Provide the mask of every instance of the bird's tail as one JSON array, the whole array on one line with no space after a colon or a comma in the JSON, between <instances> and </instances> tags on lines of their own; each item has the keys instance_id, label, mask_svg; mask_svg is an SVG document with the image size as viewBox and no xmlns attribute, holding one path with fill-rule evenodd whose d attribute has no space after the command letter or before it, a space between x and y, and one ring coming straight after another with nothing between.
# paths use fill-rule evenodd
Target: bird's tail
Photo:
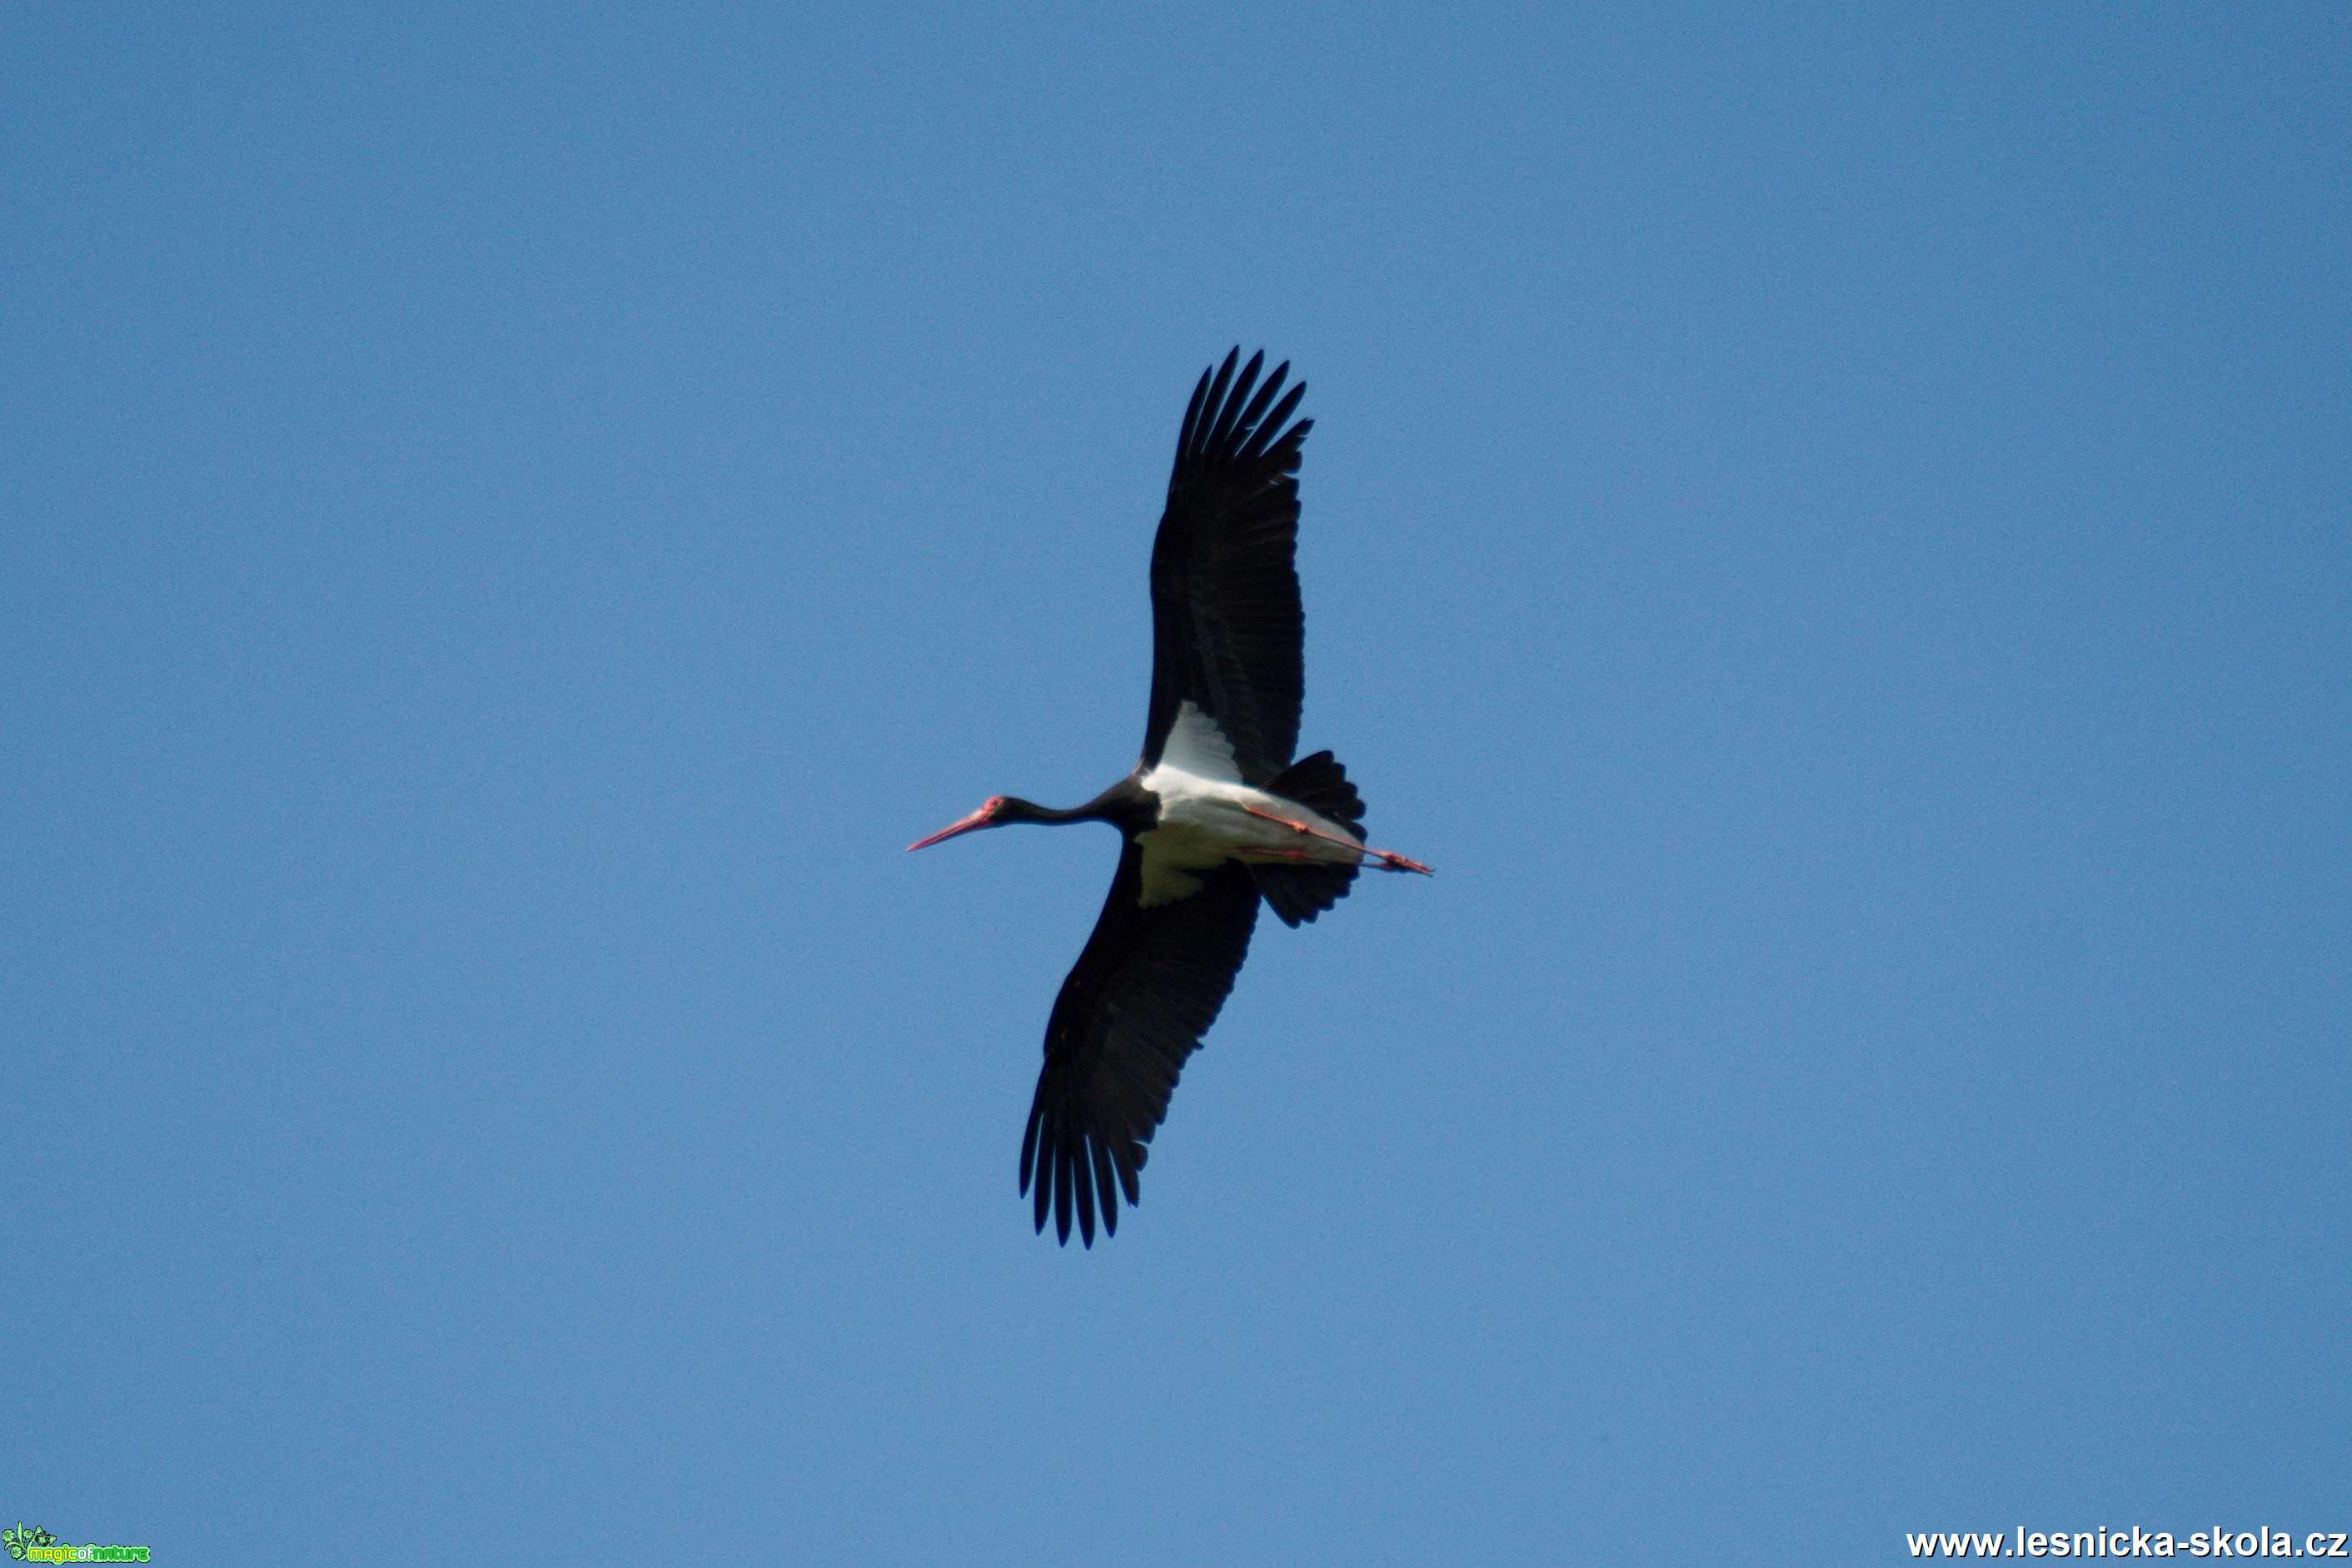
<instances>
[{"instance_id":1,"label":"bird's tail","mask_svg":"<svg viewBox=\"0 0 2352 1568\"><path fill-rule=\"evenodd\" d=\"M1297 864L1254 864L1251 869L1265 902L1288 926L1310 922L1348 894L1358 872L1354 865L1312 862ZM1331 752L1325 750L1298 760L1262 786L1269 792L1303 805L1362 839L1364 806L1359 792Z\"/></svg>"}]
</instances>

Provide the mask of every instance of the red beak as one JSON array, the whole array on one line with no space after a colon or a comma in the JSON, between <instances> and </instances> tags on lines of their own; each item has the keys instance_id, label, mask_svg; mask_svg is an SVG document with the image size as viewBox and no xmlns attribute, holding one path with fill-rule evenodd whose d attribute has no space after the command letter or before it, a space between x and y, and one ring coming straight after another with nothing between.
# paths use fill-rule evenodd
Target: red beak
<instances>
[{"instance_id":1,"label":"red beak","mask_svg":"<svg viewBox=\"0 0 2352 1568\"><path fill-rule=\"evenodd\" d=\"M934 845L962 833L993 825L992 806L985 805L938 831L909 845L908 852Z\"/></svg>"}]
</instances>

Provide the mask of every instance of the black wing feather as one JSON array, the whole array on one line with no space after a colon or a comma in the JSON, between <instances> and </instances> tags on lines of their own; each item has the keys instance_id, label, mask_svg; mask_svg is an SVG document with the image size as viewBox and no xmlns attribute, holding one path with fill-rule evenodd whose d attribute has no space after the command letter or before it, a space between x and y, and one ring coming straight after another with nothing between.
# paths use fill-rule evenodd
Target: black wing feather
<instances>
[{"instance_id":1,"label":"black wing feather","mask_svg":"<svg viewBox=\"0 0 2352 1568\"><path fill-rule=\"evenodd\" d=\"M1188 408L1152 559L1154 671L1144 753L1145 767L1155 766L1181 703L1189 699L1224 731L1244 781L1260 785L1288 763L1296 745L1303 697L1303 619L1295 559L1299 509L1297 476L1311 419L1287 423L1306 388L1301 382L1276 400L1289 372L1286 361L1259 385L1260 352L1236 372L1237 347L1213 372L1204 371Z\"/></svg>"},{"instance_id":2,"label":"black wing feather","mask_svg":"<svg viewBox=\"0 0 2352 1568\"><path fill-rule=\"evenodd\" d=\"M1022 1149L1021 1189L1033 1196L1036 1227L1042 1233L1050 1211L1065 1245L1075 1218L1086 1245L1093 1242L1097 1207L1106 1234L1116 1234L1119 1194L1131 1207L1139 1202L1139 1175L1184 1063L1218 1015L1246 955L1260 896L1247 868L1235 863L1202 874L1202 887L1191 896L1149 909L1139 906L1141 851L1130 838L1096 928L1058 995L1047 1029L1043 1065Z\"/></svg>"}]
</instances>

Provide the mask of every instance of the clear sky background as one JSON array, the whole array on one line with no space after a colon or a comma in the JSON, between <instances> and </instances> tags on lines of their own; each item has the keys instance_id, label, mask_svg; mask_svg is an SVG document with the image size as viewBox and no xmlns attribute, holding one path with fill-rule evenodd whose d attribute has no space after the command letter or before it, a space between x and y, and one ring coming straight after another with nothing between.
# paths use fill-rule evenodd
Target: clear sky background
<instances>
[{"instance_id":1,"label":"clear sky background","mask_svg":"<svg viewBox=\"0 0 2352 1568\"><path fill-rule=\"evenodd\" d=\"M7 1037L0 1514L170 1563L724 1559L808 1563L1892 1563L1906 1529L2352 1528L2352 27L2340 5L1231 9L24 5L0 21L1 991ZM992 791L1073 803L1130 767L1146 697L1150 536L1192 379L1238 340L1306 377L1307 747L1335 748L1363 784L1375 839L1437 864L1435 880L1378 878L1309 930L1270 922L1154 1148L1141 1207L1091 1253L1034 1237L1013 1179L1048 1006L1095 917L1116 853L1103 829L1010 831L900 852Z\"/></svg>"}]
</instances>

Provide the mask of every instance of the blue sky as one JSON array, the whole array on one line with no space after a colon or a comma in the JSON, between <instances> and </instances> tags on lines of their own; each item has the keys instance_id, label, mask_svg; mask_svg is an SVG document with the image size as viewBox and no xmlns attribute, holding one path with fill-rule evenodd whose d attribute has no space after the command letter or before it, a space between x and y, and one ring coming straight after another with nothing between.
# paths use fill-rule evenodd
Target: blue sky
<instances>
[{"instance_id":1,"label":"blue sky","mask_svg":"<svg viewBox=\"0 0 2352 1568\"><path fill-rule=\"evenodd\" d=\"M510 1555L883 1563L1893 1562L1906 1529L2347 1527L2352 994L2352 198L2342 177L2352 31L2339 7L1409 9L205 7L33 4L0 26L0 429L2 997L12 1032L0 1514L174 1563ZM1147 689L1149 538L1192 379L1237 340L1306 377L1307 747L1332 747L1363 784L1375 839L1436 863L1436 879L1379 879L1307 931L1270 923L1156 1145L1142 1207L1091 1253L1034 1238L1013 1176L1046 1012L1116 858L1101 829L982 835L912 858L901 847L1000 790L1073 803L1131 765Z\"/></svg>"}]
</instances>

